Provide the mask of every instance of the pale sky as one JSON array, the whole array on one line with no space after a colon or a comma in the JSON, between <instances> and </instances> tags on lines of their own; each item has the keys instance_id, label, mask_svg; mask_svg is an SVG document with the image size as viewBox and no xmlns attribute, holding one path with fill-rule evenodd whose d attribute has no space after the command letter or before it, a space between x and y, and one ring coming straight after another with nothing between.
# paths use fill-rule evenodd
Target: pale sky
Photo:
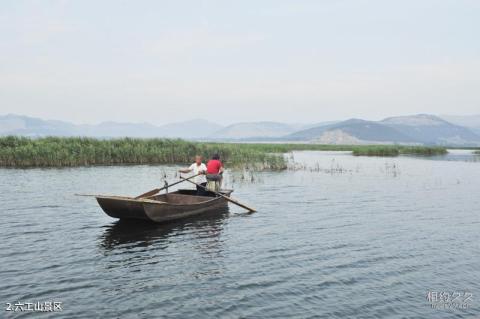
<instances>
[{"instance_id":1,"label":"pale sky","mask_svg":"<svg viewBox=\"0 0 480 319\"><path fill-rule=\"evenodd\" d=\"M244 121L318 122L356 117L374 120L389 116L422 113L445 114L480 114L480 0L372 0L252 1L95 1L1 0L0 7L0 115L11 113L83 123L97 123L102 121L147 122L156 124L200 118L210 119L221 124Z\"/></svg>"}]
</instances>

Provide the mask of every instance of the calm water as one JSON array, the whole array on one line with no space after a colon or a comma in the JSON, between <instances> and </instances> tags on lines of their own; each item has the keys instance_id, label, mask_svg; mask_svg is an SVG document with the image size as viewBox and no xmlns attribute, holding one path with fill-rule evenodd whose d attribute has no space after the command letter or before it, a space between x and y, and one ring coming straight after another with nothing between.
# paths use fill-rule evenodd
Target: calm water
<instances>
[{"instance_id":1,"label":"calm water","mask_svg":"<svg viewBox=\"0 0 480 319\"><path fill-rule=\"evenodd\" d=\"M395 158L354 157L344 153L303 152L294 154L298 170L229 175L227 183L235 188L234 196L257 208L259 213L249 215L231 205L229 211L213 213L205 217L167 225L133 224L120 223L103 214L93 198L77 197L73 193L94 193L136 195L159 185L165 172L173 182L175 167L155 166L107 167L60 169L0 170L0 299L1 303L57 301L62 302L63 312L54 314L10 313L2 311L0 317L109 318L143 318L160 317L183 318L322 318L479 318L480 312L480 162L467 161L472 155L454 152L447 158L428 159L403 157ZM433 309L426 297L428 292L465 292L473 295L467 309Z\"/></svg>"}]
</instances>

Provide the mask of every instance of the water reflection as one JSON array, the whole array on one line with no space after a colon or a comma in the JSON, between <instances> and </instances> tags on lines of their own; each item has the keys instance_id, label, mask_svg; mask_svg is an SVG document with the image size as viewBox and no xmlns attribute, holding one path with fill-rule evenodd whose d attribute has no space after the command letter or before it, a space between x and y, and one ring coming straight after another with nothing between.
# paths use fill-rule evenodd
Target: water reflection
<instances>
[{"instance_id":1,"label":"water reflection","mask_svg":"<svg viewBox=\"0 0 480 319\"><path fill-rule=\"evenodd\" d=\"M199 238L203 238L208 237L210 244L214 244L220 235L229 212L228 208L226 208L205 213L199 216L189 218L168 223L158 224L146 221L138 220L120 220L108 225L100 238L100 248L105 252L111 251L117 248L122 248L147 247L155 243L164 248L168 246L169 239L176 236L187 235Z\"/></svg>"}]
</instances>

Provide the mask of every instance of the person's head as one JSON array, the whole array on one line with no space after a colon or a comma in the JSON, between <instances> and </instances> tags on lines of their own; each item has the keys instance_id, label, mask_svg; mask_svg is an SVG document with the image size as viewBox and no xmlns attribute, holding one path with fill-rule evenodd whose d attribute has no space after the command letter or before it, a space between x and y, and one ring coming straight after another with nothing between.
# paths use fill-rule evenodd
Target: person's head
<instances>
[{"instance_id":1,"label":"person's head","mask_svg":"<svg viewBox=\"0 0 480 319\"><path fill-rule=\"evenodd\" d=\"M196 155L195 157L195 161L197 165L200 165L202 163L203 157L200 155Z\"/></svg>"},{"instance_id":2,"label":"person's head","mask_svg":"<svg viewBox=\"0 0 480 319\"><path fill-rule=\"evenodd\" d=\"M220 157L218 153L215 153L212 157L213 160L220 160Z\"/></svg>"}]
</instances>

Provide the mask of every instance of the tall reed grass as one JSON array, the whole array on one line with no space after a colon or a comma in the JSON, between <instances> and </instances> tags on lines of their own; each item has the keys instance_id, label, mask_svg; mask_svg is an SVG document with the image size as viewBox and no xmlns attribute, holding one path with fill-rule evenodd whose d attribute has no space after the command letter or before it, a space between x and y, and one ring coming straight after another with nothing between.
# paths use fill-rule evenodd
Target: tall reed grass
<instances>
[{"instance_id":1,"label":"tall reed grass","mask_svg":"<svg viewBox=\"0 0 480 319\"><path fill-rule=\"evenodd\" d=\"M447 153L447 149L443 147L425 146L413 146L391 145L366 145L364 146L359 146L353 147L352 154L358 156L397 156L401 154L416 155L430 156L437 155L442 155Z\"/></svg>"},{"instance_id":2,"label":"tall reed grass","mask_svg":"<svg viewBox=\"0 0 480 319\"><path fill-rule=\"evenodd\" d=\"M191 162L196 154L202 155L207 159L217 152L229 167L240 167L258 170L268 169L277 170L286 169L288 160L282 154L300 150L335 151L353 151L353 155L390 156L395 156L399 154L418 154L427 155L442 154L446 152L445 148L429 147L384 146L361 146L302 144L224 143L194 142L177 139L140 139L132 138L110 139L100 139L76 137L49 137L36 139L10 136L0 138L0 167L58 167L104 165L150 164L183 164Z\"/></svg>"},{"instance_id":3,"label":"tall reed grass","mask_svg":"<svg viewBox=\"0 0 480 319\"><path fill-rule=\"evenodd\" d=\"M218 153L229 166L242 166L248 164L266 169L286 169L286 163L282 155L263 151L259 148L248 144L238 145L234 144L202 143L190 142L177 139L140 139L128 138L105 140L89 138L70 138L51 137L35 139L9 136L0 139L0 166L7 167L57 167L103 165L152 164L165 164L188 163L192 161L194 156L198 154L202 155L206 158L210 158L214 153Z\"/></svg>"}]
</instances>

